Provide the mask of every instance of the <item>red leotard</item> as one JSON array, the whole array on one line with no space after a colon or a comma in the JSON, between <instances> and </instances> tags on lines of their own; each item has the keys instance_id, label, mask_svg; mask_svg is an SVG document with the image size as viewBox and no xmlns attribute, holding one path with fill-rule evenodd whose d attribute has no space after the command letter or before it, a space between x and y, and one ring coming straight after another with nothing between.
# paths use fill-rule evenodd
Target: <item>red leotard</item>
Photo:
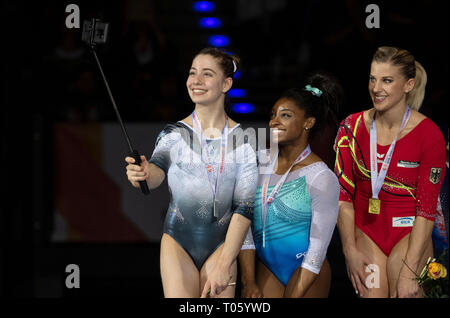
<instances>
[{"instance_id":1,"label":"red leotard","mask_svg":"<svg viewBox=\"0 0 450 318\"><path fill-rule=\"evenodd\" d=\"M340 181L340 201L353 202L355 214L355 225L373 240L387 257L395 245L412 230L412 223L402 217L420 216L433 221L436 213L438 197L445 171L445 164L446 156L444 139L440 130L428 117L407 134L397 141L388 171L379 195L381 202L381 210L380 215L368 214L368 201L372 196L370 173L370 135L364 123L363 111L349 116L341 123L335 143L336 156L335 171ZM377 145L378 167L378 172L390 145L383 146Z\"/></svg>"}]
</instances>

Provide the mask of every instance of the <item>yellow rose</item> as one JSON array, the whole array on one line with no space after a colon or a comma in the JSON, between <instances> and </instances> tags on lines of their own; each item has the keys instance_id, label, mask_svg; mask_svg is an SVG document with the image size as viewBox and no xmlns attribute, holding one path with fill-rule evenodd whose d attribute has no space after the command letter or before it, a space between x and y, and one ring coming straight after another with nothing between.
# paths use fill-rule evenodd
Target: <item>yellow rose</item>
<instances>
[{"instance_id":1,"label":"yellow rose","mask_svg":"<svg viewBox=\"0 0 450 318\"><path fill-rule=\"evenodd\" d=\"M445 267L442 264L434 262L431 262L428 266L428 274L427 272L428 277L429 277L434 280L441 278L445 278L447 275L447 271Z\"/></svg>"}]
</instances>

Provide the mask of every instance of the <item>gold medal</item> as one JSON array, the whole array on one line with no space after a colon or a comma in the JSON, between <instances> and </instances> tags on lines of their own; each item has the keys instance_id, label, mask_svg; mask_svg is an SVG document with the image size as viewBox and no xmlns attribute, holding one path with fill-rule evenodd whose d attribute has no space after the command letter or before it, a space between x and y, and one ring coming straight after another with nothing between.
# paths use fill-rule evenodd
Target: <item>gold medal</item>
<instances>
[{"instance_id":1,"label":"gold medal","mask_svg":"<svg viewBox=\"0 0 450 318\"><path fill-rule=\"evenodd\" d=\"M376 214L376 215L380 214L380 205L381 201L378 199L370 198L369 201L369 207L368 212L371 214Z\"/></svg>"}]
</instances>

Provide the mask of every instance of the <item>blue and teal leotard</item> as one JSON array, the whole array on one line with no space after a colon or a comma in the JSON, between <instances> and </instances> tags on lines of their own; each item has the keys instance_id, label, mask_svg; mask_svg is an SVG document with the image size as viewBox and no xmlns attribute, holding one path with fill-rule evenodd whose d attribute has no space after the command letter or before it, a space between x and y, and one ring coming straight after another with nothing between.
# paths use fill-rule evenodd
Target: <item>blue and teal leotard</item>
<instances>
[{"instance_id":1,"label":"blue and teal leotard","mask_svg":"<svg viewBox=\"0 0 450 318\"><path fill-rule=\"evenodd\" d=\"M335 175L323 162L318 162L297 170L291 171L282 187L273 201L269 206L265 222L265 243L263 247L262 199L261 194L264 175L260 175L255 197L254 215L252 227L252 232L248 234L242 249L255 248L258 257L279 280L286 286L295 270L300 266L318 274L325 258L328 246L335 227L338 211L339 184ZM268 190L269 194L276 183L280 180L281 176L276 174L272 174Z\"/></svg>"}]
</instances>

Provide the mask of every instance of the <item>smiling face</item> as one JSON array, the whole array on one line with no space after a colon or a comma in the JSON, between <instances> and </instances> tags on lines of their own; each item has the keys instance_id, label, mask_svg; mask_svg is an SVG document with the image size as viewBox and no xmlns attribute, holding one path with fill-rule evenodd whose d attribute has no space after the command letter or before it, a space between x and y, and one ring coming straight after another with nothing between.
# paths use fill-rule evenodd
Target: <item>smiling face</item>
<instances>
[{"instance_id":1,"label":"smiling face","mask_svg":"<svg viewBox=\"0 0 450 318\"><path fill-rule=\"evenodd\" d=\"M379 63L373 60L371 67L368 89L375 109L378 111L386 111L395 107L398 105L404 105L406 102L406 96L414 87L414 79L407 79L401 72L401 68L390 63L383 62Z\"/></svg>"},{"instance_id":2,"label":"smiling face","mask_svg":"<svg viewBox=\"0 0 450 318\"><path fill-rule=\"evenodd\" d=\"M225 78L223 71L219 65L217 59L210 55L200 54L195 57L191 66L186 84L188 91L190 97L195 104L204 105L210 105L224 100L225 94L232 86L232 81L231 77Z\"/></svg>"},{"instance_id":3,"label":"smiling face","mask_svg":"<svg viewBox=\"0 0 450 318\"><path fill-rule=\"evenodd\" d=\"M295 102L287 98L280 98L275 104L272 109L271 118L269 125L275 138L278 138L278 144L284 144L294 142L303 137L308 138L308 130L314 126L315 121L314 117L305 118L305 111L299 108Z\"/></svg>"}]
</instances>

